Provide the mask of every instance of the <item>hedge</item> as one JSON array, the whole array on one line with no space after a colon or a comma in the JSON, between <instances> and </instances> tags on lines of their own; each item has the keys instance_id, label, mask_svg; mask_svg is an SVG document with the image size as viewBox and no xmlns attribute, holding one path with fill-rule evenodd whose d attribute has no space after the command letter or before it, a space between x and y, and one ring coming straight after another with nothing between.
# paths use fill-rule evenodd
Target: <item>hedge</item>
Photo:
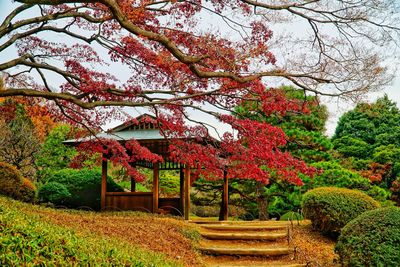
<instances>
[{"instance_id":1,"label":"hedge","mask_svg":"<svg viewBox=\"0 0 400 267\"><path fill-rule=\"evenodd\" d=\"M345 266L399 266L400 262L400 208L396 207L383 208L365 212L350 222L343 228L337 244L335 248L336 253L339 255L341 264Z\"/></svg>"},{"instance_id":2,"label":"hedge","mask_svg":"<svg viewBox=\"0 0 400 267\"><path fill-rule=\"evenodd\" d=\"M350 221L362 213L366 211L375 209L379 207L379 203L369 196L359 191L350 189L331 187L321 187L309 191L304 195L302 204L304 217L311 220L313 228L327 235L338 236L342 228Z\"/></svg>"},{"instance_id":3,"label":"hedge","mask_svg":"<svg viewBox=\"0 0 400 267\"><path fill-rule=\"evenodd\" d=\"M7 163L0 162L0 194L11 197L15 199L27 202L33 202L35 198L36 192L36 188L28 179L24 178L18 170L13 166Z\"/></svg>"},{"instance_id":4,"label":"hedge","mask_svg":"<svg viewBox=\"0 0 400 267\"><path fill-rule=\"evenodd\" d=\"M95 210L100 210L101 186L101 170L85 169L64 169L59 171L54 172L49 179L47 183L54 182L64 185L70 194L70 197L67 197L58 201L53 200L55 205L63 205L71 208L88 207ZM123 188L118 185L109 177L107 177L107 192L123 192ZM59 188L53 187L54 190L52 194L59 194Z\"/></svg>"}]
</instances>

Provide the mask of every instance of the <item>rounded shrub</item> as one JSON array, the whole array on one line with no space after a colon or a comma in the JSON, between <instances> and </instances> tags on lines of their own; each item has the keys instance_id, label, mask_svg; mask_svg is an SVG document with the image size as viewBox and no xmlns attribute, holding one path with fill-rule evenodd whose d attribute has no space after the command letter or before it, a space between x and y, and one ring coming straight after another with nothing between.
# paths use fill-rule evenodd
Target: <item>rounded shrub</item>
<instances>
[{"instance_id":1,"label":"rounded shrub","mask_svg":"<svg viewBox=\"0 0 400 267\"><path fill-rule=\"evenodd\" d=\"M321 187L309 191L304 195L302 204L304 217L311 220L314 229L326 234L334 236L338 236L342 228L350 221L362 213L366 211L375 209L379 207L379 203L369 196L359 191L342 188L328 187Z\"/></svg>"},{"instance_id":2,"label":"rounded shrub","mask_svg":"<svg viewBox=\"0 0 400 267\"><path fill-rule=\"evenodd\" d=\"M63 205L71 196L70 192L68 190L65 185L62 184L57 182L50 182L46 184L39 188L38 197L41 202L50 202L56 205Z\"/></svg>"},{"instance_id":3,"label":"rounded shrub","mask_svg":"<svg viewBox=\"0 0 400 267\"><path fill-rule=\"evenodd\" d=\"M36 192L36 188L31 181L23 177L19 171L13 166L7 163L0 162L0 194L8 196L17 200L28 202L32 202L35 200Z\"/></svg>"},{"instance_id":4,"label":"rounded shrub","mask_svg":"<svg viewBox=\"0 0 400 267\"><path fill-rule=\"evenodd\" d=\"M388 207L369 211L362 214L350 222L343 228L335 248L336 253L339 255L342 266L399 266L400 260L400 208L396 207Z\"/></svg>"},{"instance_id":5,"label":"rounded shrub","mask_svg":"<svg viewBox=\"0 0 400 267\"><path fill-rule=\"evenodd\" d=\"M0 194L1 194L14 198L16 198L18 188L22 183L23 178L19 171L13 166L7 163L1 162L0 163Z\"/></svg>"},{"instance_id":6,"label":"rounded shrub","mask_svg":"<svg viewBox=\"0 0 400 267\"><path fill-rule=\"evenodd\" d=\"M299 220L303 220L304 218L302 214L301 216L301 214L297 212L290 211L284 214L280 217L280 221L288 221Z\"/></svg>"},{"instance_id":7,"label":"rounded shrub","mask_svg":"<svg viewBox=\"0 0 400 267\"><path fill-rule=\"evenodd\" d=\"M89 207L96 210L100 210L101 186L101 170L85 169L64 169L53 173L47 182L56 182L61 184L65 186L71 195L63 204L64 205L71 208L76 208L84 206ZM122 192L123 188L118 185L109 177L107 179L107 192Z\"/></svg>"},{"instance_id":8,"label":"rounded shrub","mask_svg":"<svg viewBox=\"0 0 400 267\"><path fill-rule=\"evenodd\" d=\"M18 200L20 200L26 202L34 202L34 201L36 197L36 192L37 190L35 186L31 181L26 178L24 178L23 177L22 182L16 191L16 196L14 197Z\"/></svg>"}]
</instances>

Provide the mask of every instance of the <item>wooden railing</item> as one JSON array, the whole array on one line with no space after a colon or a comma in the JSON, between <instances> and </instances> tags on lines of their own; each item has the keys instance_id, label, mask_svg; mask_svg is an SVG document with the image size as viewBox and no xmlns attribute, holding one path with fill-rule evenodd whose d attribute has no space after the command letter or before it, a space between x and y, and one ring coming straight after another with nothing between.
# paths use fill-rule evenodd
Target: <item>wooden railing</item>
<instances>
[{"instance_id":1,"label":"wooden railing","mask_svg":"<svg viewBox=\"0 0 400 267\"><path fill-rule=\"evenodd\" d=\"M105 210L132 210L149 212L153 212L153 192L106 192L106 205Z\"/></svg>"},{"instance_id":2,"label":"wooden railing","mask_svg":"<svg viewBox=\"0 0 400 267\"><path fill-rule=\"evenodd\" d=\"M159 212L153 210L153 192L106 192L105 210L125 211L128 210L140 211L149 212ZM182 210L180 198L160 198L158 206L162 210L175 215L182 215Z\"/></svg>"}]
</instances>

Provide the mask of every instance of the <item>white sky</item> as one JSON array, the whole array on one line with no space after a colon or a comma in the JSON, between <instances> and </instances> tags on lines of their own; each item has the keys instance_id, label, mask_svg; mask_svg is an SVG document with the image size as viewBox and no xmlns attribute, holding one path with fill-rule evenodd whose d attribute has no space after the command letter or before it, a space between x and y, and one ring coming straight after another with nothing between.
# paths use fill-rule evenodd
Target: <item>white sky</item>
<instances>
[{"instance_id":1,"label":"white sky","mask_svg":"<svg viewBox=\"0 0 400 267\"><path fill-rule=\"evenodd\" d=\"M322 103L328 105L328 110L330 115L326 126L328 135L332 135L335 129L338 118L346 111L354 107L355 103L347 103L330 98L322 98ZM397 70L396 76L391 85L386 87L382 91L368 95L366 98L372 101L386 93L389 97L391 99L396 102L399 107L400 101L400 74ZM5 17L12 9L16 5L10 1L12 0L0 0L0 21L2 21ZM10 59L10 57L15 56L15 52L9 49L0 53L0 62L3 62L5 60ZM198 115L194 115L197 119L201 119ZM120 123L116 122L111 125ZM227 130L226 128L221 130ZM395 52L393 50L393 55Z\"/></svg>"}]
</instances>

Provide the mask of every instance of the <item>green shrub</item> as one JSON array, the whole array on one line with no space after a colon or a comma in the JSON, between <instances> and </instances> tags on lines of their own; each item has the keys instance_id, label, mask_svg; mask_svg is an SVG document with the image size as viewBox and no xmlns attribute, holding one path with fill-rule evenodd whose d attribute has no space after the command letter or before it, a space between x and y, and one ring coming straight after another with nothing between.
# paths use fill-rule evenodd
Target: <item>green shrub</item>
<instances>
[{"instance_id":1,"label":"green shrub","mask_svg":"<svg viewBox=\"0 0 400 267\"><path fill-rule=\"evenodd\" d=\"M34 185L28 179L24 178L21 174L15 167L11 165L6 163L0 162L0 194L6 195L15 199L27 202L33 202L35 198L36 193L36 189Z\"/></svg>"},{"instance_id":2,"label":"green shrub","mask_svg":"<svg viewBox=\"0 0 400 267\"><path fill-rule=\"evenodd\" d=\"M372 197L376 200L382 202L384 202L388 200L391 196L392 195L390 191L388 190L375 185L374 185L367 191L366 192L367 194Z\"/></svg>"},{"instance_id":3,"label":"green shrub","mask_svg":"<svg viewBox=\"0 0 400 267\"><path fill-rule=\"evenodd\" d=\"M64 169L53 173L47 182L56 182L61 184L65 186L71 195L71 196L61 204L64 205L71 208L75 208L84 206L89 207L96 210L100 210L101 186L101 170L77 169ZM107 192L121 192L124 190L119 186L109 177L107 179ZM59 204L61 203L53 203L55 204Z\"/></svg>"},{"instance_id":4,"label":"green shrub","mask_svg":"<svg viewBox=\"0 0 400 267\"><path fill-rule=\"evenodd\" d=\"M302 214L301 216L301 214L297 212L290 211L284 214L280 217L280 221L284 221L299 220L303 220L304 218Z\"/></svg>"},{"instance_id":5,"label":"green shrub","mask_svg":"<svg viewBox=\"0 0 400 267\"><path fill-rule=\"evenodd\" d=\"M337 162L321 162L312 164L312 166L323 170L323 172L317 175L315 175L313 179L312 178L307 186L312 188L323 187L329 187L331 186L344 188L364 190L367 190L371 187L369 179L363 177L359 174L355 172L349 170L343 167Z\"/></svg>"},{"instance_id":6,"label":"green shrub","mask_svg":"<svg viewBox=\"0 0 400 267\"><path fill-rule=\"evenodd\" d=\"M191 212L195 215L201 217L217 217L219 216L220 208L219 206L215 206L211 205L206 206L192 205L191 208Z\"/></svg>"},{"instance_id":7,"label":"green shrub","mask_svg":"<svg viewBox=\"0 0 400 267\"><path fill-rule=\"evenodd\" d=\"M307 192L303 197L303 202L302 204L304 216L312 221L312 225L314 229L330 235L337 236L340 232L342 227L344 227L348 222L364 212L379 207L379 203L367 195L359 191L342 188L328 187L321 187Z\"/></svg>"},{"instance_id":8,"label":"green shrub","mask_svg":"<svg viewBox=\"0 0 400 267\"><path fill-rule=\"evenodd\" d=\"M179 195L180 189L180 180L179 176L175 175L170 171L168 172L165 171L160 174L159 184L160 190L160 195L162 195L165 197L171 197L177 195Z\"/></svg>"},{"instance_id":9,"label":"green shrub","mask_svg":"<svg viewBox=\"0 0 400 267\"><path fill-rule=\"evenodd\" d=\"M342 266L399 266L400 260L400 208L394 207L384 208L366 212L350 222L344 227L336 245L335 250L339 255Z\"/></svg>"},{"instance_id":10,"label":"green shrub","mask_svg":"<svg viewBox=\"0 0 400 267\"><path fill-rule=\"evenodd\" d=\"M50 182L40 187L38 194L39 201L44 202L50 202L57 205L63 205L71 196L71 195L67 188L63 184L56 182Z\"/></svg>"},{"instance_id":11,"label":"green shrub","mask_svg":"<svg viewBox=\"0 0 400 267\"><path fill-rule=\"evenodd\" d=\"M19 200L26 202L34 202L36 196L36 192L37 190L33 183L29 180L27 178L23 178L22 181L22 182L16 191L16 199Z\"/></svg>"}]
</instances>

